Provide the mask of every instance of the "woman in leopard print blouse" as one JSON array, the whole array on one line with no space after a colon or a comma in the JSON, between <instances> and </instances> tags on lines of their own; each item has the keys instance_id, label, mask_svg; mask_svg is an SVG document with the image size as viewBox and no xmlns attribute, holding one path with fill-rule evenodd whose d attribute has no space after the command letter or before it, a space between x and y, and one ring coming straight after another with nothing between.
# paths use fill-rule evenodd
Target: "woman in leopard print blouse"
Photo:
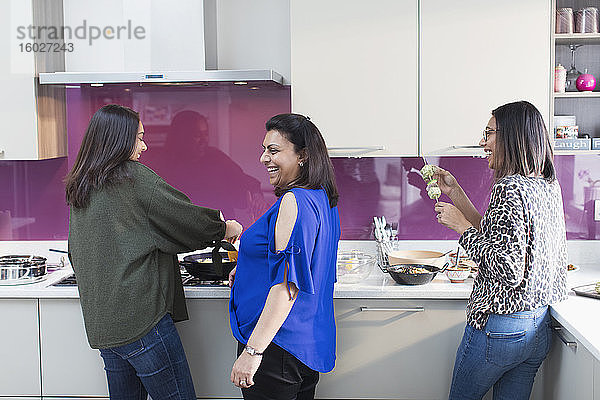
<instances>
[{"instance_id":1,"label":"woman in leopard print blouse","mask_svg":"<svg viewBox=\"0 0 600 400\"><path fill-rule=\"evenodd\" d=\"M504 105L494 110L480 142L486 153L489 168L495 171L495 180L488 208L482 218L454 177L447 171L437 168L435 174L442 192L448 195L454 204L438 202L435 207L439 223L460 233L459 243L480 267L467 308L467 325L456 357L449 399L481 399L493 385L495 399L528 399L536 372L549 351L551 340L550 320L548 306L566 298L566 240L564 216L560 187L556 179L550 140L541 115L531 103L521 101Z\"/></svg>"}]
</instances>

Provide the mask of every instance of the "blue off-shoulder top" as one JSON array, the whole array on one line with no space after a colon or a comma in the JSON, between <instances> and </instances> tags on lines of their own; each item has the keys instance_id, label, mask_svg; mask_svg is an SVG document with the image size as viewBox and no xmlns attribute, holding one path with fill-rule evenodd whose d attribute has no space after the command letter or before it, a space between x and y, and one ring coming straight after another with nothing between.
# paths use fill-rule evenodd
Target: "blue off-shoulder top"
<instances>
[{"instance_id":1,"label":"blue off-shoulder top","mask_svg":"<svg viewBox=\"0 0 600 400\"><path fill-rule=\"evenodd\" d=\"M274 343L290 353L311 369L321 372L330 372L335 364L336 335L333 302L334 284L336 280L336 262L340 228L339 215L337 207L330 208L328 198L324 190L293 188L292 191L296 199L298 212L291 236L284 251L275 251L275 226L282 197L262 216L244 232L241 238L235 279L230 298L230 323L233 335L240 342L246 344L259 319L271 287L285 281L285 265L288 264L287 281L294 283L300 291L289 315L273 339Z\"/></svg>"}]
</instances>

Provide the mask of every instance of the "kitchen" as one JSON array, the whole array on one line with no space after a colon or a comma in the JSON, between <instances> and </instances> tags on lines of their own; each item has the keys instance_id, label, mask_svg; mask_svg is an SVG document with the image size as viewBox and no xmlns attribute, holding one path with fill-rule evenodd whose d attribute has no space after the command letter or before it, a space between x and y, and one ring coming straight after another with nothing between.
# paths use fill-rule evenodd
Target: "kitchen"
<instances>
[{"instance_id":1,"label":"kitchen","mask_svg":"<svg viewBox=\"0 0 600 400\"><path fill-rule=\"evenodd\" d=\"M303 1L238 1L181 2L177 10L160 10L168 18L186 16L190 22L169 26L170 42L122 43L117 57L106 56L113 50L100 41L64 56L67 62L39 70L41 84L34 83L33 54L29 53L29 74L4 74L2 83L13 96L4 96L2 112L10 127L0 137L0 177L4 190L0 198L0 255L19 254L47 256L49 264L60 264L61 255L47 249L66 249L68 215L62 181L72 163L91 113L109 101L131 106L142 113L149 147L143 161L199 204L223 209L224 214L247 226L275 199L258 159L265 121L274 114L291 111L309 115L325 135L333 160L340 192L341 250L355 249L376 256L372 217L384 215L396 231L401 248L446 251L457 248L458 235L439 225L418 170L424 165L420 156L455 173L481 212L486 209L492 177L476 146L491 109L510 100L526 99L538 106L553 133L553 115L576 115L580 133L588 134L589 150L560 150L555 159L565 207L570 262L580 269L569 273L569 288L600 280L598 234L598 151L591 148L599 133L598 91L554 93L554 67L571 65L570 40L584 43L575 56L576 67L599 78L598 35L566 37L555 34L555 9L599 7L598 1L567 3L536 0L500 2L381 1L377 7L362 1ZM399 286L376 267L363 283L336 285L335 301L338 329L338 359L334 372L322 376L317 393L318 398L446 398L452 365L465 321L464 311L473 280L453 284L441 273L427 286ZM108 396L101 360L86 342L76 288L51 286L67 274L68 266L39 283L0 288L2 314L7 327L0 334L6 346L0 352L0 396L26 398ZM552 310L560 332L556 332L552 352L537 377L533 398L597 398L600 394L600 341L589 317L598 313L598 301L572 295ZM226 378L236 355L226 316L229 291L226 287L185 288L191 319L178 326L192 367L198 398L240 398L240 393ZM212 167L236 178L222 186L211 169L172 158L171 132L182 130L203 137ZM114 71L200 71L199 64L209 70L272 70L278 73L233 76L227 81L211 81L204 75L187 75L130 79ZM83 18L100 27L117 21L90 18L98 11L64 0L58 25L78 26ZM153 39L163 21L147 10L132 19ZM36 113L34 92L55 98L53 114ZM14 38L13 26L28 24L8 17L18 14L12 1L12 12L3 12L7 38ZM54 132L58 146L42 156L41 133ZM195 112L177 129L175 117L185 111ZM362 308L386 308L392 311L358 311ZM133 12L124 8L123 21ZM29 9L29 19L40 17ZM398 308L424 311L402 312Z\"/></svg>"}]
</instances>

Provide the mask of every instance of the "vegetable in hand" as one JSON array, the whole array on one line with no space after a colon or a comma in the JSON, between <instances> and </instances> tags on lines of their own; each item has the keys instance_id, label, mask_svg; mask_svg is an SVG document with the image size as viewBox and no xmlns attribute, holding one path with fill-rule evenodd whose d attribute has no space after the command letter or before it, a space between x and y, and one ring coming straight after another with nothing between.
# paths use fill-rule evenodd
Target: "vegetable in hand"
<instances>
[{"instance_id":1,"label":"vegetable in hand","mask_svg":"<svg viewBox=\"0 0 600 400\"><path fill-rule=\"evenodd\" d=\"M441 195L441 190L438 185L436 180L432 180L428 183L427 188L427 192L429 197L437 201Z\"/></svg>"},{"instance_id":2,"label":"vegetable in hand","mask_svg":"<svg viewBox=\"0 0 600 400\"><path fill-rule=\"evenodd\" d=\"M435 173L435 167L432 165L426 164L420 171L422 177L426 183L428 183L432 180Z\"/></svg>"}]
</instances>

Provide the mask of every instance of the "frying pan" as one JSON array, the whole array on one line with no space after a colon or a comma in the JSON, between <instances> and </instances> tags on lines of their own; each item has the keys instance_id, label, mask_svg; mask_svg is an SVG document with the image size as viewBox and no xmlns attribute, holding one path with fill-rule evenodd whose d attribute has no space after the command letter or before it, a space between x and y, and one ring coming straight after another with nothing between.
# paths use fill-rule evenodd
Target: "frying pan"
<instances>
[{"instance_id":1,"label":"frying pan","mask_svg":"<svg viewBox=\"0 0 600 400\"><path fill-rule=\"evenodd\" d=\"M222 248L228 251L236 251L235 247L230 243L225 241L216 241L213 250L209 253L202 253L185 256L180 263L191 275L201 280L212 281L227 280L230 272L236 265L236 261L223 261L223 259L228 257L227 252L218 251ZM207 259L211 259L211 262L202 262Z\"/></svg>"},{"instance_id":2,"label":"frying pan","mask_svg":"<svg viewBox=\"0 0 600 400\"><path fill-rule=\"evenodd\" d=\"M433 265L421 264L400 264L387 267L387 271L390 275L397 283L407 285L422 285L428 283L433 280L437 273L442 272L448 267L448 262L441 268ZM422 273L411 273L412 268L422 268L430 272Z\"/></svg>"}]
</instances>

